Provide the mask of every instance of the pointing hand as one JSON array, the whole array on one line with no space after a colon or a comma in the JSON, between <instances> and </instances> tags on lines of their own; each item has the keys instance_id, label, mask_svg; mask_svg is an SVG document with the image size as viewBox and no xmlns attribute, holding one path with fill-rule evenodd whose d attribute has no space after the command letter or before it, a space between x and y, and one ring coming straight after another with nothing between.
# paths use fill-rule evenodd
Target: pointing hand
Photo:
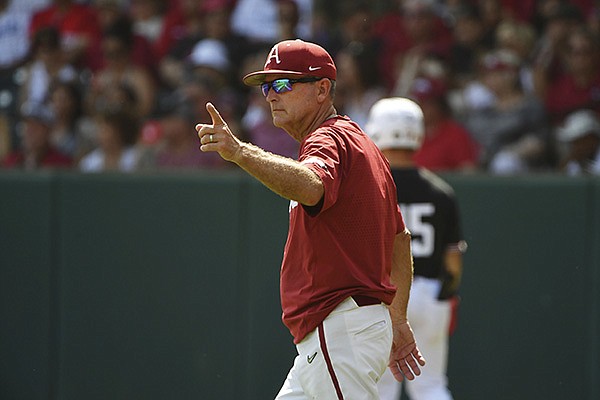
<instances>
[{"instance_id":1,"label":"pointing hand","mask_svg":"<svg viewBox=\"0 0 600 400\"><path fill-rule=\"evenodd\" d=\"M210 152L208 151L218 152L222 158L228 161L232 161L239 150L241 143L239 139L232 133L227 124L211 102L206 104L206 108L212 120L212 124L197 124L195 128L200 140L200 150L204 152Z\"/></svg>"}]
</instances>

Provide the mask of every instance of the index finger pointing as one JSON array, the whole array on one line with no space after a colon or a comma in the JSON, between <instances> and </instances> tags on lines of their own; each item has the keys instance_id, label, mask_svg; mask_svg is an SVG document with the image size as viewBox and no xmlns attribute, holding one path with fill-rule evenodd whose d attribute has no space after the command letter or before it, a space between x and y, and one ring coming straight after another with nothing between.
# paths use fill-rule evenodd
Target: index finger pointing
<instances>
[{"instance_id":1,"label":"index finger pointing","mask_svg":"<svg viewBox=\"0 0 600 400\"><path fill-rule=\"evenodd\" d=\"M206 105L206 108L211 117L213 125L213 126L222 125L226 125L226 123L212 103L208 102Z\"/></svg>"}]
</instances>

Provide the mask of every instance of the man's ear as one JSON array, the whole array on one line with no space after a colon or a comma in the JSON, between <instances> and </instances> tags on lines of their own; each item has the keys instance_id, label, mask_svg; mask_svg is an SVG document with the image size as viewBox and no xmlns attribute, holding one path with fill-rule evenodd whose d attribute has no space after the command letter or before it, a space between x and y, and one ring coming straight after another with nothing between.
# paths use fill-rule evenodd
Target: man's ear
<instances>
[{"instance_id":1,"label":"man's ear","mask_svg":"<svg viewBox=\"0 0 600 400\"><path fill-rule=\"evenodd\" d=\"M329 97L332 87L332 83L329 79L323 78L325 79L322 79L316 83L318 91L317 96L317 100L318 102L322 102Z\"/></svg>"}]
</instances>

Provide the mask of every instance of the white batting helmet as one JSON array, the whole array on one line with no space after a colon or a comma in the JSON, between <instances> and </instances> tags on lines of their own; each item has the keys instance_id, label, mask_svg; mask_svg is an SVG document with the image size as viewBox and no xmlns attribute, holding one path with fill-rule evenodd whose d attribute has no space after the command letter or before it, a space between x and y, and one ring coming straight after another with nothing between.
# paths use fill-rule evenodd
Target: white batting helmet
<instances>
[{"instance_id":1,"label":"white batting helmet","mask_svg":"<svg viewBox=\"0 0 600 400\"><path fill-rule=\"evenodd\" d=\"M380 149L391 149L396 148L417 150L420 147L424 136L423 114L421 108L413 101L407 98L396 97L382 99L376 102L370 110L368 120L365 126L365 131Z\"/></svg>"}]
</instances>

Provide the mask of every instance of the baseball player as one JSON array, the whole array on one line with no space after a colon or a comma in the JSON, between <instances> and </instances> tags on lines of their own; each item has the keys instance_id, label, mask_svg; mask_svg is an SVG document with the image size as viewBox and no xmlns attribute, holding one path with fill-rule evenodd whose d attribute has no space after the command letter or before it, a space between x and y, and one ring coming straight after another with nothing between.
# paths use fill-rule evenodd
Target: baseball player
<instances>
[{"instance_id":1,"label":"baseball player","mask_svg":"<svg viewBox=\"0 0 600 400\"><path fill-rule=\"evenodd\" d=\"M407 226L412 234L412 251L414 259L414 277L408 308L408 316L421 349L428 360L427 366L422 369L422 376L416 381L407 383L406 391L412 400L444 400L453 398L448 388L446 374L449 327L451 316L451 298L457 293L462 271L462 254L467 248L462 238L457 204L452 189L439 177L427 170L414 166L413 155L419 148L424 136L423 117L420 107L411 100L403 98L389 98L378 101L371 109L365 129L389 160L398 192L398 198ZM379 384L381 400L399 400L401 385L389 375L384 375Z\"/></svg>"},{"instance_id":2,"label":"baseball player","mask_svg":"<svg viewBox=\"0 0 600 400\"><path fill-rule=\"evenodd\" d=\"M237 164L276 193L290 200L289 231L280 273L280 291L284 323L293 335L298 354L278 395L277 400L306 399L378 399L377 382L388 366L396 379L414 379L425 362L418 349L406 317L406 310L412 275L412 259L410 253L410 235L406 229L397 203L395 187L387 160L359 126L346 117L338 115L333 104L337 68L326 50L315 44L298 40L278 42L269 53L263 70L248 74L243 78L244 84L260 87L270 107L274 125L283 129L300 143L299 158L295 160L272 154L237 138L211 103L206 104L213 123L196 125L202 151L216 151L225 159Z\"/></svg>"}]
</instances>

